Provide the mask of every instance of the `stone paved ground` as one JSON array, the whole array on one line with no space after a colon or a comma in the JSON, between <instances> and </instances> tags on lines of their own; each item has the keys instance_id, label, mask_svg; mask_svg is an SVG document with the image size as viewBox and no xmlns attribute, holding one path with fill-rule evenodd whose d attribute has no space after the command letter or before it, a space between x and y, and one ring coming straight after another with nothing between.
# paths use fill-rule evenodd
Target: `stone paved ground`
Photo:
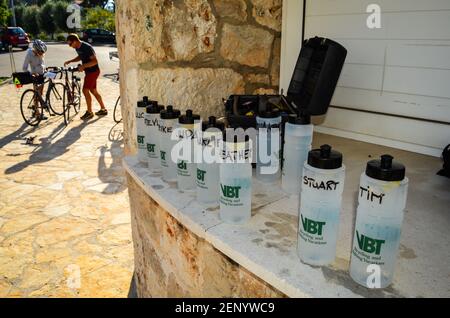
<instances>
[{"instance_id":1,"label":"stone paved ground","mask_svg":"<svg viewBox=\"0 0 450 318\"><path fill-rule=\"evenodd\" d=\"M121 139L121 125L113 126L112 113L106 118L95 118L86 123L77 118L66 128L60 116L51 118L37 129L32 129L24 124L20 114L19 105L20 93L12 85L0 86L0 297L127 297L133 270L133 258L128 197L121 161L123 150ZM118 85L107 79L101 79L100 90L111 110L118 95ZM35 136L34 145L26 145L25 138Z\"/></svg>"}]
</instances>

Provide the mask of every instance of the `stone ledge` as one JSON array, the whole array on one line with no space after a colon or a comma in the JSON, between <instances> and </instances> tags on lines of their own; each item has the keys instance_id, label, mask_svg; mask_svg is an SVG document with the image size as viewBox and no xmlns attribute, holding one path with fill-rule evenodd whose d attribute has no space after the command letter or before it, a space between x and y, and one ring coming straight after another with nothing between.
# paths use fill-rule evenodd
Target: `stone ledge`
<instances>
[{"instance_id":1,"label":"stone ledge","mask_svg":"<svg viewBox=\"0 0 450 318\"><path fill-rule=\"evenodd\" d=\"M423 247L437 243L436 248L445 249L445 243L434 242L433 235L427 235L426 229L432 230L433 224L448 224L448 218L438 211L445 205L445 197L430 194L424 191L419 183L411 182L410 189L411 200L407 206L402 238L402 243L407 242L409 246L401 245L393 286L382 290L369 290L354 283L348 273L348 266L355 209L355 192L351 189L355 190L368 153L383 153L390 150L393 155L408 161L410 180L416 176L422 165L423 156L335 137L316 134L315 143L330 142L349 155L346 159L347 167L346 190L344 194L336 261L329 267L313 267L300 262L296 254L298 216L297 207L298 196L286 196L278 187L271 191L254 178L253 189L252 218L248 224L241 226L233 226L225 224L218 218L218 207L204 207L195 201L195 192L183 193L177 190L175 184L167 184L161 180L160 176L137 162L135 157L124 158L124 166L129 174L143 190L165 210L187 229L210 244L245 269L280 292L290 297L425 297L448 296L448 290L438 281L448 276L448 255ZM419 217L422 212L418 201L423 202L428 201L432 195L437 201L427 212L428 218L424 219ZM448 235L439 227L434 226L434 235L442 242L448 241ZM433 178L433 183L440 184L446 180ZM405 254L405 250L412 251L413 257ZM429 167L438 164L437 160ZM420 260L415 254L421 254ZM421 225L425 220L428 225Z\"/></svg>"}]
</instances>

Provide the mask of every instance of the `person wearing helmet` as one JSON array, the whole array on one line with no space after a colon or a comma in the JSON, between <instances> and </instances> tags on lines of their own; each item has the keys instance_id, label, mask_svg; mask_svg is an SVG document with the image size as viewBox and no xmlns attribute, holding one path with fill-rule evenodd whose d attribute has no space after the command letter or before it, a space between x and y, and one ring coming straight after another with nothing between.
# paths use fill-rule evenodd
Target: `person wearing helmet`
<instances>
[{"instance_id":1,"label":"person wearing helmet","mask_svg":"<svg viewBox=\"0 0 450 318\"><path fill-rule=\"evenodd\" d=\"M42 41L36 38L33 42L30 48L27 50L24 62L22 68L24 72L30 71L33 76L37 78L37 82L38 86L34 88L37 89L42 96L43 93L44 85L42 85L44 82L45 65L44 60L44 56L47 50L47 45ZM41 115L42 119L48 119L42 114L36 114ZM37 104L37 101L34 102Z\"/></svg>"}]
</instances>

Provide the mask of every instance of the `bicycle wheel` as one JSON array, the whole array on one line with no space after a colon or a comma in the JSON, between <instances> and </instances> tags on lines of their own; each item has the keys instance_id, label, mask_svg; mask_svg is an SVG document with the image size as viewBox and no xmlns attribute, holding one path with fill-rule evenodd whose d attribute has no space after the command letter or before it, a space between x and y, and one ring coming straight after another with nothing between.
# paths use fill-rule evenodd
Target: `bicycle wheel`
<instances>
[{"instance_id":1,"label":"bicycle wheel","mask_svg":"<svg viewBox=\"0 0 450 318\"><path fill-rule=\"evenodd\" d=\"M78 81L76 81L74 88L74 110L77 114L80 110L81 104L81 89L80 82Z\"/></svg>"},{"instance_id":2,"label":"bicycle wheel","mask_svg":"<svg viewBox=\"0 0 450 318\"><path fill-rule=\"evenodd\" d=\"M114 108L113 114L113 118L116 123L120 123L122 121L121 110L120 100L120 96L119 96L116 101Z\"/></svg>"},{"instance_id":3,"label":"bicycle wheel","mask_svg":"<svg viewBox=\"0 0 450 318\"><path fill-rule=\"evenodd\" d=\"M48 94L48 103L51 110L57 115L63 115L64 113L64 105L65 101L64 98L65 88L64 84L60 83L55 83L52 87Z\"/></svg>"},{"instance_id":4,"label":"bicycle wheel","mask_svg":"<svg viewBox=\"0 0 450 318\"><path fill-rule=\"evenodd\" d=\"M36 91L32 89L27 89L22 95L20 103L20 107L22 116L24 120L28 125L32 126L36 126L40 123L41 119L41 115L43 114L43 108L39 100L38 95Z\"/></svg>"}]
</instances>

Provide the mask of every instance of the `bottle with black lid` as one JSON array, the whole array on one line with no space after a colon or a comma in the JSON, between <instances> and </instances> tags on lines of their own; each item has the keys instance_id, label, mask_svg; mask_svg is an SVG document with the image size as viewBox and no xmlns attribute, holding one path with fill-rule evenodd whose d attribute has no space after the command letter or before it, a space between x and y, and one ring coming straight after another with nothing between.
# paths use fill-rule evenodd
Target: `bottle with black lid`
<instances>
[{"instance_id":1,"label":"bottle with black lid","mask_svg":"<svg viewBox=\"0 0 450 318\"><path fill-rule=\"evenodd\" d=\"M290 194L299 195L301 188L301 182L304 164L306 161L311 147L313 136L313 126L311 123L311 117L306 110L301 110L298 115L293 115L289 116L288 121L284 127L284 143L283 158L282 183L282 189Z\"/></svg>"},{"instance_id":2,"label":"bottle with black lid","mask_svg":"<svg viewBox=\"0 0 450 318\"><path fill-rule=\"evenodd\" d=\"M400 240L400 236L407 196L408 179L405 175L405 165L395 161L391 155L385 154L379 159L372 160L367 163L366 170L361 174L358 201L358 205L350 267L350 276L359 284L369 288L384 288L391 284L393 277Z\"/></svg>"},{"instance_id":3,"label":"bottle with black lid","mask_svg":"<svg viewBox=\"0 0 450 318\"><path fill-rule=\"evenodd\" d=\"M174 109L172 105L168 105L165 109L160 112L159 130L160 134L160 154L162 173L162 179L169 182L173 182L177 181L177 171L176 158L172 158L172 150L178 140L176 136L172 136L172 132L173 132L177 125L178 119L181 113L178 109Z\"/></svg>"},{"instance_id":4,"label":"bottle with black lid","mask_svg":"<svg viewBox=\"0 0 450 318\"><path fill-rule=\"evenodd\" d=\"M298 252L300 259L305 263L320 266L327 265L334 261L335 257L343 189L344 189L345 171L345 167L343 164L343 157L341 153L333 149L328 145L322 145L319 149L309 150L307 162L304 163L299 211Z\"/></svg>"},{"instance_id":5,"label":"bottle with black lid","mask_svg":"<svg viewBox=\"0 0 450 318\"><path fill-rule=\"evenodd\" d=\"M145 120L146 108L152 101L149 100L148 96L144 96L143 99L137 102L135 110L136 126L136 133L138 150L137 154L138 160L142 163L147 163L148 161L147 148L145 139L147 128L145 124Z\"/></svg>"},{"instance_id":6,"label":"bottle with black lid","mask_svg":"<svg viewBox=\"0 0 450 318\"><path fill-rule=\"evenodd\" d=\"M158 171L161 169L160 154L160 149L159 145L160 141L159 130L159 121L160 113L164 108L165 106L159 105L157 101L150 101L146 107L146 112L144 116L144 121L146 128L145 138L147 153L148 166L151 170Z\"/></svg>"},{"instance_id":7,"label":"bottle with black lid","mask_svg":"<svg viewBox=\"0 0 450 318\"><path fill-rule=\"evenodd\" d=\"M256 117L257 138L258 148L256 167L256 178L265 182L277 182L281 176L280 149L281 151L281 136L280 131L282 120L281 112L279 110L276 105L269 102L266 106L265 110L260 112Z\"/></svg>"},{"instance_id":8,"label":"bottle with black lid","mask_svg":"<svg viewBox=\"0 0 450 318\"><path fill-rule=\"evenodd\" d=\"M202 152L201 160L198 161L197 166L196 180L197 190L197 199L200 203L208 205L217 204L219 195L219 170L220 152L222 144L224 127L224 122L218 121L216 117L212 116L208 120L202 123L202 133L197 140Z\"/></svg>"},{"instance_id":9,"label":"bottle with black lid","mask_svg":"<svg viewBox=\"0 0 450 318\"><path fill-rule=\"evenodd\" d=\"M177 132L179 144L182 148L182 156L184 157L177 158L177 185L179 190L187 191L196 189L196 180L195 176L196 170L196 165L194 162L194 147L195 137L198 132L200 121L200 115L194 114L192 110L188 109L184 115L181 115L178 119ZM195 128L197 123L197 129Z\"/></svg>"}]
</instances>

